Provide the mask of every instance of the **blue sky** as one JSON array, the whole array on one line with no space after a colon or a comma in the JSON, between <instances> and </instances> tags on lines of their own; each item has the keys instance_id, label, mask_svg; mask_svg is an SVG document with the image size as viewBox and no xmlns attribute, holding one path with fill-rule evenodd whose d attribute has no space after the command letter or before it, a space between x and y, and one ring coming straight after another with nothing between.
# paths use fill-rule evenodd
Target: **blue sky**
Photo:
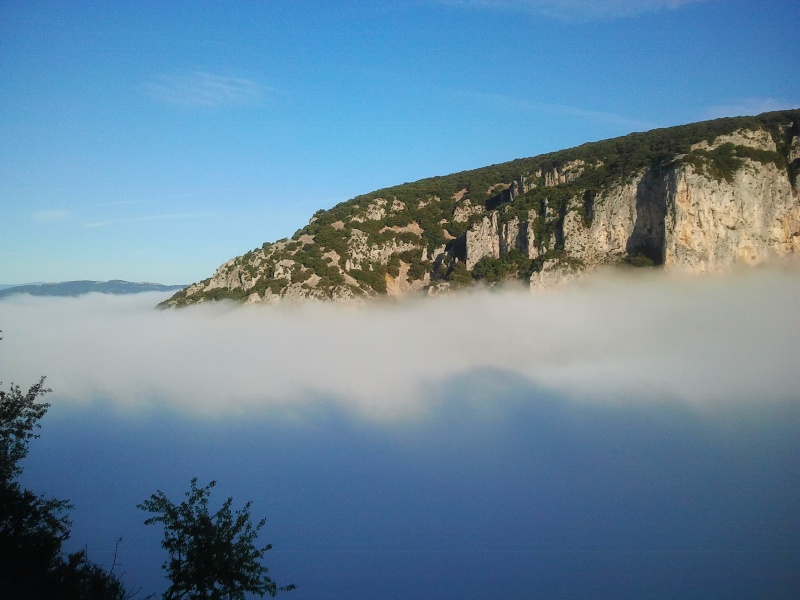
<instances>
[{"instance_id":1,"label":"blue sky","mask_svg":"<svg viewBox=\"0 0 800 600\"><path fill-rule=\"evenodd\" d=\"M277 0L265 2L1 2L0 15L0 283L112 278L186 284L209 276L220 263L266 242L290 235L317 210L377 188L537 154L637 131L717 117L800 106L798 11L795 1L693 0L413 0L406 2L323 2Z\"/></svg>"}]
</instances>

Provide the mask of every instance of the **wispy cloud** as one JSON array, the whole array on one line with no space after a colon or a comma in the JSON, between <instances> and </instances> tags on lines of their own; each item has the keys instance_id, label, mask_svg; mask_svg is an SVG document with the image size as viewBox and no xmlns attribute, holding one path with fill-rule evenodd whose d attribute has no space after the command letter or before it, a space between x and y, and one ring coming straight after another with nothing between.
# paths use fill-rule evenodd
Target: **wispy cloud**
<instances>
[{"instance_id":1,"label":"wispy cloud","mask_svg":"<svg viewBox=\"0 0 800 600\"><path fill-rule=\"evenodd\" d=\"M193 213L179 213L171 214L151 215L136 217L121 219L115 219L86 223L83 227L90 228L96 228L114 225L169 220L181 220L208 217L213 215L211 212L195 212Z\"/></svg>"},{"instance_id":2,"label":"wispy cloud","mask_svg":"<svg viewBox=\"0 0 800 600\"><path fill-rule=\"evenodd\" d=\"M602 19L614 19L630 17L662 10L672 10L691 4L706 2L710 0L433 0L440 4L488 9L522 11L566 21L584 21Z\"/></svg>"},{"instance_id":3,"label":"wispy cloud","mask_svg":"<svg viewBox=\"0 0 800 600\"><path fill-rule=\"evenodd\" d=\"M729 104L709 106L706 110L704 116L709 119L724 117L755 115L765 112L790 109L794 109L800 107L800 98L792 102L779 100L772 98L745 98L743 99L735 99Z\"/></svg>"},{"instance_id":4,"label":"wispy cloud","mask_svg":"<svg viewBox=\"0 0 800 600\"><path fill-rule=\"evenodd\" d=\"M658 124L613 113L588 109L567 105L542 102L533 102L520 98L503 94L475 92L456 92L458 95L477 98L500 105L504 105L524 111L555 115L568 116L602 123L608 125L624 127L634 131L640 131L652 129L659 126Z\"/></svg>"},{"instance_id":5,"label":"wispy cloud","mask_svg":"<svg viewBox=\"0 0 800 600\"><path fill-rule=\"evenodd\" d=\"M148 204L162 202L175 199L179 199L192 198L197 196L197 194L191 193L184 193L146 198L142 198L127 200L117 200L94 203L88 206L95 207L126 206L133 205Z\"/></svg>"},{"instance_id":6,"label":"wispy cloud","mask_svg":"<svg viewBox=\"0 0 800 600\"><path fill-rule=\"evenodd\" d=\"M184 75L162 75L151 81L144 83L142 87L145 93L155 100L175 105L212 108L231 106L246 106L258 103L263 97L263 87L251 80L243 78L222 76L203 71L194 71Z\"/></svg>"},{"instance_id":7,"label":"wispy cloud","mask_svg":"<svg viewBox=\"0 0 800 600\"><path fill-rule=\"evenodd\" d=\"M33 213L34 220L41 222L48 222L61 221L70 218L70 212L63 210L46 210Z\"/></svg>"}]
</instances>

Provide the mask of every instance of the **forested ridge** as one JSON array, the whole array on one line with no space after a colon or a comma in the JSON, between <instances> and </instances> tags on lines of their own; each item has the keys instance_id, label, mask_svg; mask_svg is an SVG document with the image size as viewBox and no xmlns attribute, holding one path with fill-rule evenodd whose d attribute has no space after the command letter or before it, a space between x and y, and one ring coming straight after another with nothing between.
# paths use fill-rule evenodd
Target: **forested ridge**
<instances>
[{"instance_id":1,"label":"forested ridge","mask_svg":"<svg viewBox=\"0 0 800 600\"><path fill-rule=\"evenodd\" d=\"M502 207L498 214L501 222L529 219L531 211L537 211L532 231L545 242L540 253L525 257L509 252L503 257L508 265L487 265L504 272L500 275L526 279L559 253L558 245L546 241L557 235L555 214L562 218L568 204L582 198L584 205L577 207L587 225L592 220L592 199L608 190L626 183L647 170L656 171L685 164L713 179L729 181L746 160L773 165L787 173L794 186L800 167L800 160L792 160L792 141L800 132L800 108L751 116L719 119L637 133L536 156L379 189L316 212L307 224L290 237L267 243L225 264L215 276L177 293L163 305L178 306L206 300L280 297L288 294L289 284L297 284L293 293L332 299L387 293L387 277L396 278L402 273L408 282L463 284L484 278L485 270L466 269L458 247L465 233L488 213ZM733 143L709 146L716 138L742 131L768 132L774 151Z\"/></svg>"}]
</instances>

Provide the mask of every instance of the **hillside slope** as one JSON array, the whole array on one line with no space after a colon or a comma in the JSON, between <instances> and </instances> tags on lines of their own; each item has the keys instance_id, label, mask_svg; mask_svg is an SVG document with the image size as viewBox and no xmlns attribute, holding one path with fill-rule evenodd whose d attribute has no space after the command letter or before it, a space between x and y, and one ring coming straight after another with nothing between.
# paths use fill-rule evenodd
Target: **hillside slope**
<instances>
[{"instance_id":1,"label":"hillside slope","mask_svg":"<svg viewBox=\"0 0 800 600\"><path fill-rule=\"evenodd\" d=\"M552 153L379 190L317 212L292 238L266 244L220 266L212 277L183 289L162 305L177 306L225 298L257 303L306 298L338 301L421 292L434 293L479 281L522 280L533 288L551 285L603 265L626 264L700 273L724 270L738 264L755 264L800 252L800 108L748 117L728 118L633 134Z\"/></svg>"}]
</instances>

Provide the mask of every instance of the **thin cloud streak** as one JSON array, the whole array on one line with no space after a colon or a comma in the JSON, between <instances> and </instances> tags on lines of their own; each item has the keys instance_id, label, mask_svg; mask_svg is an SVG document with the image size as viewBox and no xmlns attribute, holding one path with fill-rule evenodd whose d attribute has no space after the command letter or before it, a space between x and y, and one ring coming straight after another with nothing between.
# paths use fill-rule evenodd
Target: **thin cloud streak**
<instances>
[{"instance_id":1,"label":"thin cloud streak","mask_svg":"<svg viewBox=\"0 0 800 600\"><path fill-rule=\"evenodd\" d=\"M709 106L705 111L703 115L703 119L712 119L724 117L731 117L757 115L766 112L794 109L800 107L800 100L793 102L783 101L772 98L747 98L743 99L735 99L730 104Z\"/></svg>"},{"instance_id":2,"label":"thin cloud streak","mask_svg":"<svg viewBox=\"0 0 800 600\"><path fill-rule=\"evenodd\" d=\"M609 125L629 128L633 131L642 131L652 129L659 126L651 122L635 119L622 115L560 104L541 102L534 102L508 95L495 93L471 92L460 91L455 93L460 96L477 98L495 104L509 106L516 109L531 112L563 116L569 116Z\"/></svg>"},{"instance_id":3,"label":"thin cloud streak","mask_svg":"<svg viewBox=\"0 0 800 600\"><path fill-rule=\"evenodd\" d=\"M50 222L61 221L69 219L71 215L70 211L62 210L45 210L33 213L34 220L41 222Z\"/></svg>"},{"instance_id":4,"label":"thin cloud streak","mask_svg":"<svg viewBox=\"0 0 800 600\"><path fill-rule=\"evenodd\" d=\"M180 194L175 194L160 196L142 198L126 200L114 200L89 204L88 206L93 208L98 207L123 206L158 203L178 199L195 198L199 197L197 193L184 193Z\"/></svg>"},{"instance_id":5,"label":"thin cloud streak","mask_svg":"<svg viewBox=\"0 0 800 600\"><path fill-rule=\"evenodd\" d=\"M167 220L178 220L211 217L215 213L207 212L196 212L194 213L180 213L172 214L152 215L137 217L122 219L116 219L86 223L83 227L87 228L97 228L115 225L149 222Z\"/></svg>"},{"instance_id":6,"label":"thin cloud streak","mask_svg":"<svg viewBox=\"0 0 800 600\"><path fill-rule=\"evenodd\" d=\"M182 106L205 108L215 108L235 106L247 106L259 103L263 96L263 88L251 80L243 78L222 76L202 71L195 71L187 75L162 75L142 85L145 93L157 101Z\"/></svg>"},{"instance_id":7,"label":"thin cloud streak","mask_svg":"<svg viewBox=\"0 0 800 600\"><path fill-rule=\"evenodd\" d=\"M358 308L313 304L296 307L244 306L222 303L165 311L151 308L162 296L43 298L15 296L0 302L0 319L5 339L1 346L4 381L33 382L43 373L59 395L79 402L106 401L130 408L167 405L194 414L240 415L257 408L305 412L322 400L364 417L381 420L420 418L443 393L476 372L528 381L532 389L546 390L582 402L633 402L675 400L709 411L734 404L798 399L800 380L795 358L800 355L800 319L794 301L800 294L800 271L760 270L741 275L687 280L653 276L599 278L576 288L537 295L521 292L486 292ZM489 392L480 402L492 403Z\"/></svg>"},{"instance_id":8,"label":"thin cloud streak","mask_svg":"<svg viewBox=\"0 0 800 600\"><path fill-rule=\"evenodd\" d=\"M674 10L689 5L711 1L709 0L544 0L433 0L441 4L459 7L511 11L523 11L559 20L571 22L580 22L596 20L607 20L633 17L643 14L657 12L663 10Z\"/></svg>"}]
</instances>

